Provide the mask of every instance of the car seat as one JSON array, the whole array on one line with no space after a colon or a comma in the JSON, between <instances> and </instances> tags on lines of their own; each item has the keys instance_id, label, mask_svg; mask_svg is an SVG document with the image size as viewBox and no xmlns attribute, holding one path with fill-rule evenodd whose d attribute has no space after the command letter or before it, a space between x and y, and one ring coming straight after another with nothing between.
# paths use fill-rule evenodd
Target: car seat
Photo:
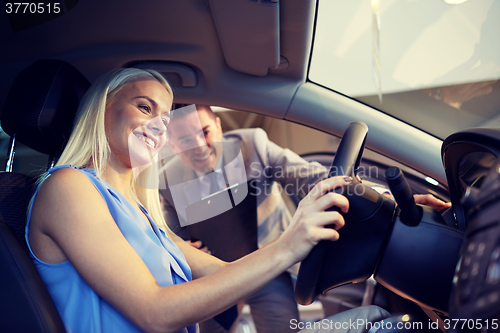
<instances>
[{"instance_id":1,"label":"car seat","mask_svg":"<svg viewBox=\"0 0 500 333\"><path fill-rule=\"evenodd\" d=\"M16 141L49 156L49 161L54 161L61 153L71 132L73 120L80 101L90 84L86 78L73 66L61 60L39 60L22 71L15 80L7 97L1 118L1 126L11 138L10 148L6 165L6 171L0 173L0 306L0 332L66 332L64 325L46 287L38 273L30 258L25 240L25 231L27 207L35 189L35 179L12 171Z\"/></svg>"}]
</instances>

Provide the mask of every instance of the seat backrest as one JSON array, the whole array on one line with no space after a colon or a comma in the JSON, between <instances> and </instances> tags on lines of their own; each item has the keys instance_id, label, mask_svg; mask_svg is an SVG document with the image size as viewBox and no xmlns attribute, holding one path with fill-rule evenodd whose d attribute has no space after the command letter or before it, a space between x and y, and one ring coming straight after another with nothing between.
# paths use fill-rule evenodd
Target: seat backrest
<instances>
[{"instance_id":1,"label":"seat backrest","mask_svg":"<svg viewBox=\"0 0 500 333\"><path fill-rule=\"evenodd\" d=\"M66 332L56 307L47 289L30 258L25 240L25 232L27 208L35 189L35 179L13 172L2 172L0 178L0 332ZM73 120L80 101L90 84L81 73L68 63L58 60L40 60L22 71L13 83L3 109L1 121L2 127L11 137L15 136L18 141L40 152L55 157L59 156L64 148L72 128Z\"/></svg>"},{"instance_id":2,"label":"seat backrest","mask_svg":"<svg viewBox=\"0 0 500 333\"><path fill-rule=\"evenodd\" d=\"M0 173L0 180L0 310L0 331L5 332L65 332L64 326L57 310L47 290L36 269L27 253L26 244L24 240L24 229L26 217L26 208L34 190L34 180L18 173Z\"/></svg>"}]
</instances>

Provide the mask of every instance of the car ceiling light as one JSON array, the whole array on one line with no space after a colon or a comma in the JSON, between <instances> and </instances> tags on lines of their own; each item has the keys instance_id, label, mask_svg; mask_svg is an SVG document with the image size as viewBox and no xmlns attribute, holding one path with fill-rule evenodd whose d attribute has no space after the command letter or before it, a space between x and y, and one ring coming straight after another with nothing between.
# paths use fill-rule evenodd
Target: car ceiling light
<instances>
[{"instance_id":1,"label":"car ceiling light","mask_svg":"<svg viewBox=\"0 0 500 333\"><path fill-rule=\"evenodd\" d=\"M439 182L434 179L430 177L426 177L425 180L429 183L433 185L438 186L439 184Z\"/></svg>"},{"instance_id":2,"label":"car ceiling light","mask_svg":"<svg viewBox=\"0 0 500 333\"><path fill-rule=\"evenodd\" d=\"M444 0L445 3L454 5L463 3L467 1L468 0Z\"/></svg>"}]
</instances>

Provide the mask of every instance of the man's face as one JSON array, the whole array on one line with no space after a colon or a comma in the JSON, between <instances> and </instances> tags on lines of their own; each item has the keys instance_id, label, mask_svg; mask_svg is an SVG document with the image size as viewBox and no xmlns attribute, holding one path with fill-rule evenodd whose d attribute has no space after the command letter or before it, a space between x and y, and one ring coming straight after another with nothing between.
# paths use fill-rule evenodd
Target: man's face
<instances>
[{"instance_id":1,"label":"man's face","mask_svg":"<svg viewBox=\"0 0 500 333\"><path fill-rule=\"evenodd\" d=\"M181 158L185 165L194 170L205 173L212 171L217 164L222 154L222 146L220 143L223 135L220 120L219 118L213 118L209 112L203 110L196 112L192 112L174 121L169 128L169 144L175 153Z\"/></svg>"}]
</instances>

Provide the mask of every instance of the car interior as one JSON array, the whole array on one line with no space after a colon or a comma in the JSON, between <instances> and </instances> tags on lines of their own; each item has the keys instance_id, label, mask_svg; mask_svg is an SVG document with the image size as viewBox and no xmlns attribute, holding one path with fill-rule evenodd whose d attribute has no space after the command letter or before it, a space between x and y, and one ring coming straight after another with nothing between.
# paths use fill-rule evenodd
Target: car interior
<instances>
[{"instance_id":1,"label":"car interior","mask_svg":"<svg viewBox=\"0 0 500 333\"><path fill-rule=\"evenodd\" d=\"M414 326L392 332L479 331L497 331L500 314L500 258L498 217L500 137L500 49L495 33L500 30L500 1L472 0L453 4L451 0L421 1L397 1L261 0L105 1L51 0L35 7L7 2L0 24L1 43L0 64L0 162L6 165L0 177L0 329L6 332L67 332L54 304L29 257L25 240L26 208L35 189L37 177L53 164L64 148L81 98L95 79L113 68L157 69L173 87L175 105L210 104L221 119L224 130L261 126L273 141L296 152L309 161L317 161L334 171L349 170L363 181L343 189L351 207L337 242L321 242L302 263L295 285L295 297L304 320L320 320L339 311L363 305L377 304L400 318L406 314ZM443 213L414 202L412 194L431 194L453 205ZM289 210L293 212L301 197L285 197ZM242 320L237 331L253 332L252 324ZM461 98L450 101L450 91ZM319 304L319 314L308 311Z\"/></svg>"}]
</instances>

